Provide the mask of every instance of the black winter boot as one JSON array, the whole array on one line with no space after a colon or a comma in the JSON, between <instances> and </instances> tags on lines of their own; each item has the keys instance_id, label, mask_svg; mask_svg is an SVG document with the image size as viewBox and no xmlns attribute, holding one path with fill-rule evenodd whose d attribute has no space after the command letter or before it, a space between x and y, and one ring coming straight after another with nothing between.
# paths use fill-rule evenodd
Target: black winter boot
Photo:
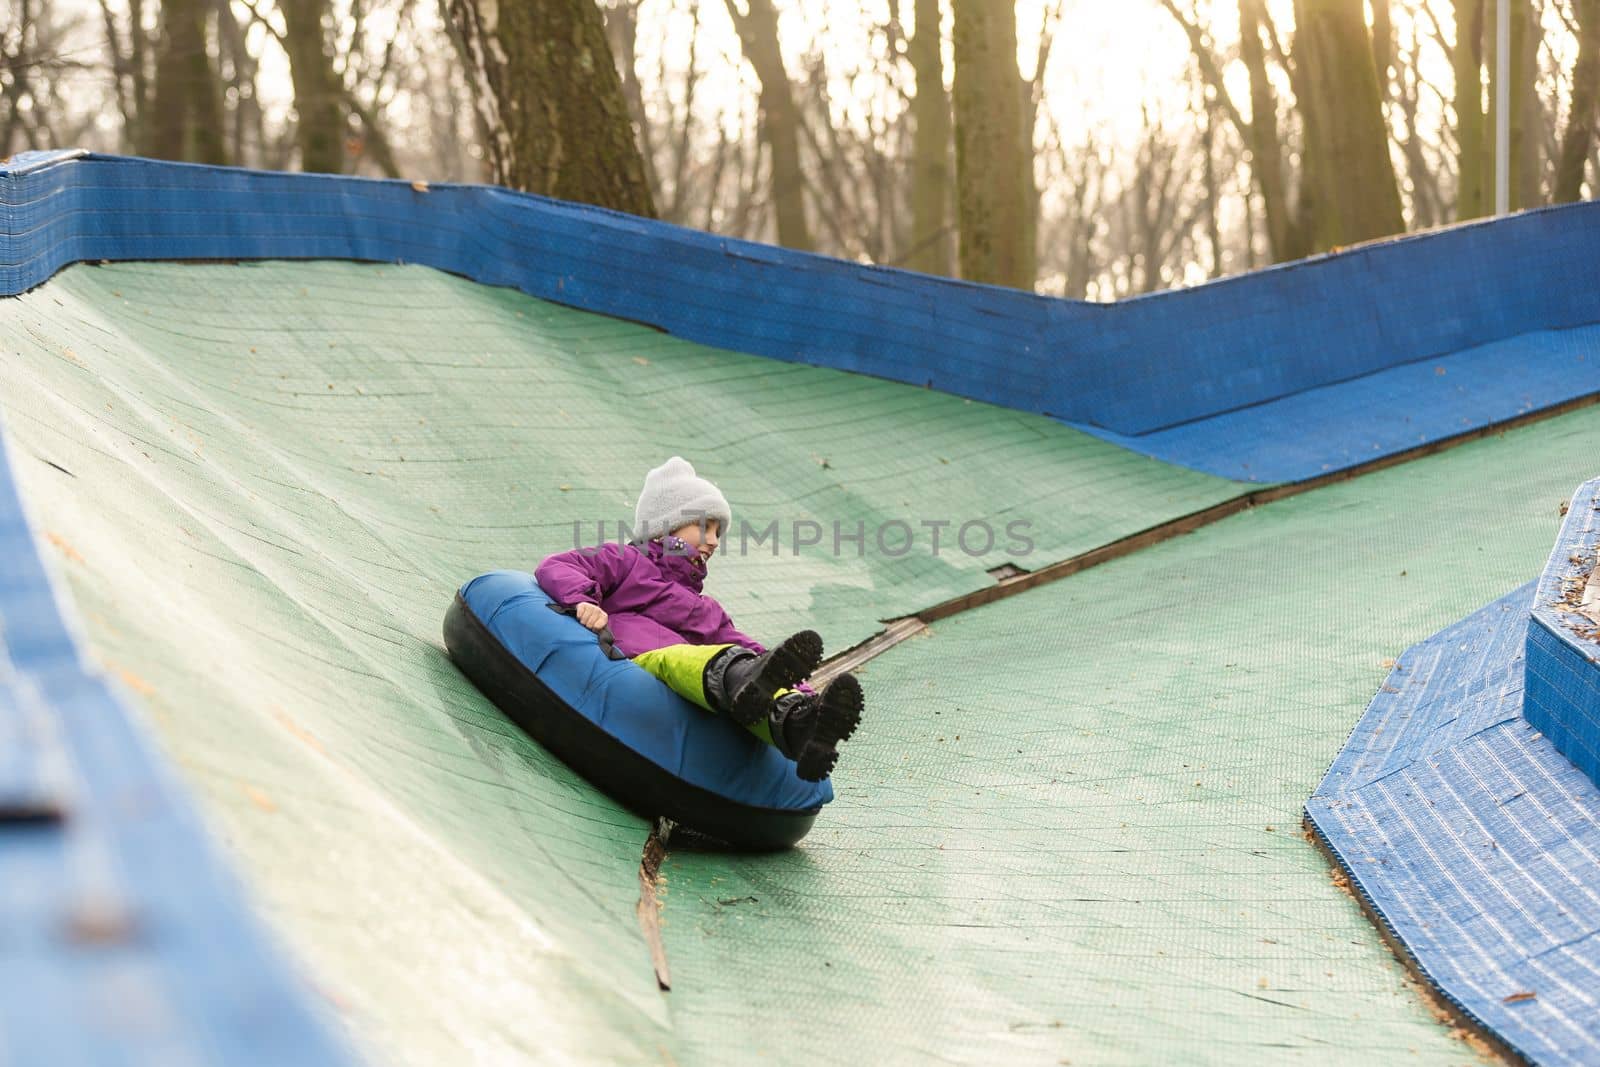
<instances>
[{"instance_id":1,"label":"black winter boot","mask_svg":"<svg viewBox=\"0 0 1600 1067\"><path fill-rule=\"evenodd\" d=\"M777 646L760 655L738 646L730 647L707 664L704 679L704 690L710 703L744 726L750 726L768 717L773 708L773 696L779 690L791 687L814 671L822 659L822 641L815 631L803 630L786 639Z\"/></svg>"},{"instance_id":2,"label":"black winter boot","mask_svg":"<svg viewBox=\"0 0 1600 1067\"><path fill-rule=\"evenodd\" d=\"M819 781L829 775L838 757L837 746L852 735L859 724L863 707L863 695L858 681L853 675L843 674L831 681L815 696L798 693L786 694L775 702L768 720L774 743L783 754L797 763L797 776L806 781Z\"/></svg>"}]
</instances>

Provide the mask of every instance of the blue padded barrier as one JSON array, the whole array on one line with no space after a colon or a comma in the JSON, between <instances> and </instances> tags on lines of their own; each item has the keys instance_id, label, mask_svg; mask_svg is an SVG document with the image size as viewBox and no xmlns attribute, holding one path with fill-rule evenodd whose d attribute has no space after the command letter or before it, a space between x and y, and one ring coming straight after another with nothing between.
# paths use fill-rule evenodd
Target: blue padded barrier
<instances>
[{"instance_id":1,"label":"blue padded barrier","mask_svg":"<svg viewBox=\"0 0 1600 1067\"><path fill-rule=\"evenodd\" d=\"M82 662L24 518L4 440L0 436L0 992L0 1062L20 1064L136 1063L341 1064L353 1059L260 927L234 879L217 857L195 812L130 710Z\"/></svg>"},{"instance_id":2,"label":"blue padded barrier","mask_svg":"<svg viewBox=\"0 0 1600 1067\"><path fill-rule=\"evenodd\" d=\"M1536 589L1527 641L1527 687L1525 717L1594 782L1600 785L1600 566L1600 482L1600 477L1581 486L1570 502L1562 530Z\"/></svg>"},{"instance_id":3,"label":"blue padded barrier","mask_svg":"<svg viewBox=\"0 0 1600 1067\"><path fill-rule=\"evenodd\" d=\"M73 791L70 767L55 718L41 703L35 691L13 679L0 678L0 825L35 820L57 820L66 814ZM0 552L5 550L4 539L0 537Z\"/></svg>"},{"instance_id":4,"label":"blue padded barrier","mask_svg":"<svg viewBox=\"0 0 1600 1067\"><path fill-rule=\"evenodd\" d=\"M1535 583L1528 584L1403 653L1306 807L1307 821L1349 875L1353 887L1442 995L1517 1053L1538 1064L1600 1063L1600 791L1521 715L1524 685L1523 649Z\"/></svg>"},{"instance_id":5,"label":"blue padded barrier","mask_svg":"<svg viewBox=\"0 0 1600 1067\"><path fill-rule=\"evenodd\" d=\"M1265 404L1254 405L1139 436L1121 435L1083 424L1078 428L1160 459L1232 479L1255 482L1291 482L1345 468L1558 405L1579 396L1600 393L1600 324L1557 330L1541 330L1295 393Z\"/></svg>"},{"instance_id":6,"label":"blue padded barrier","mask_svg":"<svg viewBox=\"0 0 1600 1067\"><path fill-rule=\"evenodd\" d=\"M1060 300L737 241L594 208L494 188L244 171L107 156L25 153L0 168L5 240L0 253L0 295L36 286L70 262L99 259L332 258L420 263L607 315L653 324L684 338L745 352L874 375L1055 417L1170 462L1253 481L1299 480L1598 391L1594 333L1559 334L1600 323L1600 289L1589 282L1600 257L1600 204L1551 208L1358 248L1183 290L1106 305ZM1441 362L1455 378L1429 379Z\"/></svg>"}]
</instances>

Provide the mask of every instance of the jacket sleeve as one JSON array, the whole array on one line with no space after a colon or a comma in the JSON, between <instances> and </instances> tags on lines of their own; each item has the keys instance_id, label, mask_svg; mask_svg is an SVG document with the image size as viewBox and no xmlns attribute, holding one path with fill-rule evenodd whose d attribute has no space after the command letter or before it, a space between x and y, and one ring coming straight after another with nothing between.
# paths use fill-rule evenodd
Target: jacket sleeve
<instances>
[{"instance_id":1,"label":"jacket sleeve","mask_svg":"<svg viewBox=\"0 0 1600 1067\"><path fill-rule=\"evenodd\" d=\"M767 650L760 642L738 630L725 610L710 597L704 599L716 605L717 612L720 617L713 629L706 635L705 643L710 644L732 643L751 650L759 654Z\"/></svg>"},{"instance_id":2,"label":"jacket sleeve","mask_svg":"<svg viewBox=\"0 0 1600 1067\"><path fill-rule=\"evenodd\" d=\"M704 645L732 643L759 653L767 651L762 645L736 628L725 610L716 599L673 581L662 580L652 586L649 606L644 610L651 618L679 634L687 642Z\"/></svg>"},{"instance_id":3,"label":"jacket sleeve","mask_svg":"<svg viewBox=\"0 0 1600 1067\"><path fill-rule=\"evenodd\" d=\"M608 543L597 548L576 549L548 556L540 563L535 572L536 581L546 594L559 604L570 607L580 603L599 604L601 600L615 590L626 576L629 566L621 545Z\"/></svg>"}]
</instances>

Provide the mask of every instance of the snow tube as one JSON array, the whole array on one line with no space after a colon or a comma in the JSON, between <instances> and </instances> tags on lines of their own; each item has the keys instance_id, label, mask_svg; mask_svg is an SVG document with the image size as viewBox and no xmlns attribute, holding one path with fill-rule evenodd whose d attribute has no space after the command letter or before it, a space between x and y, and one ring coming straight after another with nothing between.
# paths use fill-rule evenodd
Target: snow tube
<instances>
[{"instance_id":1,"label":"snow tube","mask_svg":"<svg viewBox=\"0 0 1600 1067\"><path fill-rule=\"evenodd\" d=\"M559 612L529 573L499 570L474 578L461 588L444 618L445 647L460 670L517 725L597 787L645 818L660 816L738 848L769 850L790 847L808 833L822 805L833 799L831 783L799 780L793 762L730 720L693 705L615 650L613 659L589 630L569 614Z\"/></svg>"}]
</instances>

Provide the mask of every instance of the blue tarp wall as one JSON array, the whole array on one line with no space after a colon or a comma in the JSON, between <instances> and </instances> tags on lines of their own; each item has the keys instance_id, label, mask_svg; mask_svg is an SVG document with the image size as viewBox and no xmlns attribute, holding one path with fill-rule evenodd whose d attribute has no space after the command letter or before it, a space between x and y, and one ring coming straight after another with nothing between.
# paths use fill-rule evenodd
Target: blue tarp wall
<instances>
[{"instance_id":1,"label":"blue tarp wall","mask_svg":"<svg viewBox=\"0 0 1600 1067\"><path fill-rule=\"evenodd\" d=\"M0 254L0 295L35 287L70 262L95 259L330 258L419 263L596 312L655 325L684 338L753 354L861 372L1059 418L1170 461L1246 481L1297 481L1600 391L1600 329L1600 289L1592 280L1600 255L1600 203L1554 208L1356 249L1179 291L1105 305L1055 299L752 244L594 208L493 188L247 171L84 154L56 153L17 156L0 173L5 239Z\"/></svg>"},{"instance_id":2,"label":"blue tarp wall","mask_svg":"<svg viewBox=\"0 0 1600 1067\"><path fill-rule=\"evenodd\" d=\"M1445 997L1530 1062L1577 1065L1600 1061L1600 791L1522 716L1526 661L1523 654L1535 584L1529 583L1404 653L1306 807L1310 823L1350 877L1354 889Z\"/></svg>"},{"instance_id":3,"label":"blue tarp wall","mask_svg":"<svg viewBox=\"0 0 1600 1067\"><path fill-rule=\"evenodd\" d=\"M183 789L153 747L146 731L103 678L85 665L22 510L4 441L0 438L0 992L0 1064L339 1064L353 1061L324 1010L287 966L219 857Z\"/></svg>"}]
</instances>

